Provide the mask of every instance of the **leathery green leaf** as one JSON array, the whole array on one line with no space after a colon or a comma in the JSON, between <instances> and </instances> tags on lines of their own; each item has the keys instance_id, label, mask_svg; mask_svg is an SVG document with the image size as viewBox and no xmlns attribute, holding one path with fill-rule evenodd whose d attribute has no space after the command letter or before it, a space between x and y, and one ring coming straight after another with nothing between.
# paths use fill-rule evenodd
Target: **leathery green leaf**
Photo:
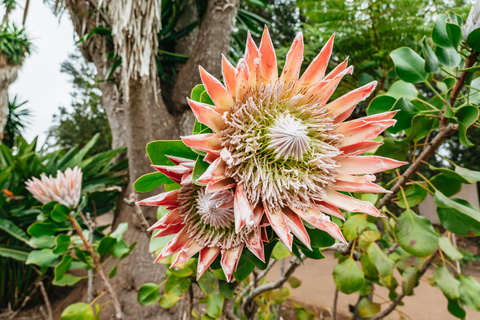
<instances>
[{"instance_id":1,"label":"leathery green leaf","mask_svg":"<svg viewBox=\"0 0 480 320\"><path fill-rule=\"evenodd\" d=\"M364 280L364 274L357 265L353 258L348 258L342 262L335 267L333 273L334 281L336 286L338 290L346 294L350 294L360 290L363 284Z\"/></svg>"}]
</instances>

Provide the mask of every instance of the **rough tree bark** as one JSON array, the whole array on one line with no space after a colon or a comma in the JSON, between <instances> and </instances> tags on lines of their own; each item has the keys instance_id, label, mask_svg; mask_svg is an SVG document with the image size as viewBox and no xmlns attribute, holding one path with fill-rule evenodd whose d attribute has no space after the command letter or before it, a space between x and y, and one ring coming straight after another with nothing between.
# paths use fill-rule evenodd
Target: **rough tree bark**
<instances>
[{"instance_id":1,"label":"rough tree bark","mask_svg":"<svg viewBox=\"0 0 480 320\"><path fill-rule=\"evenodd\" d=\"M112 148L127 146L129 162L129 182L125 195L130 195L132 182L143 174L151 172L150 162L145 152L145 145L152 140L178 139L179 134L190 134L193 123L193 116L186 106L185 97L189 95L193 86L199 83L198 68L199 63L216 76L220 76L221 66L220 53L227 54L239 0L209 0L207 12L198 30L198 35L193 43L192 56L179 72L177 83L170 95L179 98L177 103L167 106L164 101L172 101L169 95L163 94L166 100L162 97L160 85L154 91L151 85L132 79L121 79L121 73L117 70L114 75L117 81L100 82L104 105L112 132L113 139ZM158 305L142 308L137 301L137 290L145 282L161 282L165 272L162 265L152 263L153 257L148 253L149 240L142 232L130 208L119 201L114 226L121 222L129 222L129 228L124 237L128 243L137 242L137 246L129 256L119 264L117 274L113 280L113 284L118 294L126 319L160 319L177 318L174 310L168 311L159 309ZM81 37L102 23L106 25L94 6L95 2L88 0L65 0L76 33ZM113 43L107 38L98 35L93 35L79 46L86 60L94 63L97 69L98 79L103 80L112 62L106 59L107 53L113 51ZM148 221L153 224L156 211L145 208L144 213ZM78 288L71 295L83 295L75 297L74 301L85 300L85 290ZM124 99L122 81L128 81L129 100ZM59 312L65 307L65 303L58 303L55 312ZM97 286L95 294L101 293L101 285ZM109 311L101 311L105 315Z\"/></svg>"},{"instance_id":2,"label":"rough tree bark","mask_svg":"<svg viewBox=\"0 0 480 320\"><path fill-rule=\"evenodd\" d=\"M18 70L21 66L13 66L8 64L7 60L4 56L0 54L0 142L3 138L4 134L4 126L5 128L8 112L8 89L11 83L15 81L17 77Z\"/></svg>"}]
</instances>

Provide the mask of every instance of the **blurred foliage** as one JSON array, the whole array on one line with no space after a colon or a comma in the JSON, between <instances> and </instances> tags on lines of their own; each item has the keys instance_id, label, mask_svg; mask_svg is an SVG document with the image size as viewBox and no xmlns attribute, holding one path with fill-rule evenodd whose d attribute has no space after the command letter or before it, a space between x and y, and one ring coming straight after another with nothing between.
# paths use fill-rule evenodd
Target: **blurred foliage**
<instances>
[{"instance_id":1,"label":"blurred foliage","mask_svg":"<svg viewBox=\"0 0 480 320\"><path fill-rule=\"evenodd\" d=\"M59 107L59 114L53 116L54 125L49 129L47 140L50 147L58 147L69 149L77 145L81 148L87 144L95 134L100 133L100 138L93 148L89 150L89 155L97 154L111 149L112 136L102 100L102 95L98 85L98 81L95 68L84 60L82 56L78 54L70 54L68 60L62 63L61 72L72 77L73 92L71 92L72 102L71 108L63 107Z\"/></svg>"},{"instance_id":2,"label":"blurred foliage","mask_svg":"<svg viewBox=\"0 0 480 320\"><path fill-rule=\"evenodd\" d=\"M11 65L18 65L22 63L25 55L30 54L32 49L32 45L25 33L25 29L19 29L13 24L6 23L0 27L0 58L4 57L7 63Z\"/></svg>"},{"instance_id":3,"label":"blurred foliage","mask_svg":"<svg viewBox=\"0 0 480 320\"><path fill-rule=\"evenodd\" d=\"M121 186L124 182L128 164L127 159L115 164L115 157L125 149L119 149L97 154L93 156L86 156L100 138L98 133L83 148L75 147L67 151L60 149L53 152L48 152L44 150L36 151L37 147L36 138L30 145L20 136L16 137L16 142L13 149L8 148L4 143L0 145L0 263L0 281L2 285L0 291L0 308L5 308L9 303L13 309L18 308L24 300L32 291L39 276L53 276L52 270L45 273L43 269L31 266L24 263L31 251L42 246L42 238L35 244L26 233L29 227L36 222L41 212L38 201L32 197L25 187L25 181L33 176L39 177L41 173L56 176L57 170L63 171L67 168L80 167L83 173L82 196L81 205L83 212L100 215L113 210L115 206L118 191L104 189L113 186ZM38 291L34 297L30 297L33 303L40 293ZM52 235L57 232L49 227L49 232L53 231ZM98 231L96 236L102 236Z\"/></svg>"},{"instance_id":4,"label":"blurred foliage","mask_svg":"<svg viewBox=\"0 0 480 320\"><path fill-rule=\"evenodd\" d=\"M2 141L7 147L12 148L17 137L21 136L21 134L25 131L26 127L30 124L30 119L32 115L30 109L24 108L24 105L29 101L19 101L18 97L19 96L15 95L12 100L9 100L8 105L8 111L6 124L4 130L4 136Z\"/></svg>"}]
</instances>

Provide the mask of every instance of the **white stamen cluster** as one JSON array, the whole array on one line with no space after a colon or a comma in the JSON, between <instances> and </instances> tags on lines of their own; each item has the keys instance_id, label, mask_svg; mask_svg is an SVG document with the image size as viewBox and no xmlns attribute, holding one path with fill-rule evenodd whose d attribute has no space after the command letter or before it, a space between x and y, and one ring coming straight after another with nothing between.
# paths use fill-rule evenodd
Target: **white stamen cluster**
<instances>
[{"instance_id":1,"label":"white stamen cluster","mask_svg":"<svg viewBox=\"0 0 480 320\"><path fill-rule=\"evenodd\" d=\"M228 153L226 175L235 179L237 183L243 185L246 197L253 206L261 199L271 208L283 207L292 205L298 208L306 208L311 206L312 201L322 201L325 195L325 187L334 184L339 165L333 159L341 153L337 147L343 137L335 131L337 126L328 114L328 109L317 101L312 101L301 94L293 94L293 89L283 83L267 85L249 95L246 101L238 101L226 119L221 134L221 141L224 148L222 159Z\"/></svg>"},{"instance_id":2,"label":"white stamen cluster","mask_svg":"<svg viewBox=\"0 0 480 320\"><path fill-rule=\"evenodd\" d=\"M205 194L204 187L193 185L189 185L181 188L178 198L180 214L186 229L185 230L190 236L190 238L194 240L199 244L206 247L218 247L226 250L235 248L245 243L249 242L252 237L255 236L255 229L249 228L244 228L238 233L235 232L233 210L229 209L222 209L222 204L225 204L226 199L223 194L219 197L217 193L209 194ZM232 217L228 224L227 217ZM207 212L210 207L211 212ZM224 223L224 227L219 225Z\"/></svg>"},{"instance_id":3,"label":"white stamen cluster","mask_svg":"<svg viewBox=\"0 0 480 320\"><path fill-rule=\"evenodd\" d=\"M233 208L222 208L223 204L233 201L233 196L231 192L227 191L220 193L205 193L204 189L198 189L197 206L197 212L202 218L204 222L209 224L215 228L226 228L230 226L234 220L234 212Z\"/></svg>"},{"instance_id":4,"label":"white stamen cluster","mask_svg":"<svg viewBox=\"0 0 480 320\"><path fill-rule=\"evenodd\" d=\"M289 114L281 115L275 120L274 125L270 129L270 133L266 136L271 139L268 148L273 149L276 154L275 161L282 157L286 160L291 157L298 161L303 160L303 154L310 149L309 145L310 139L308 136L307 125L303 124L301 120L297 119Z\"/></svg>"}]
</instances>

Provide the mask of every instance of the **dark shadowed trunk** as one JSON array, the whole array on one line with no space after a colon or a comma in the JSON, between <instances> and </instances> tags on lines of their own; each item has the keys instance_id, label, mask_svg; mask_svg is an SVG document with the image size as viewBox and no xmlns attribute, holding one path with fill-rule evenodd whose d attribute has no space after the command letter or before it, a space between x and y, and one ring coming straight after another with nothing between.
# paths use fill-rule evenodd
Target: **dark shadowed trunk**
<instances>
[{"instance_id":1,"label":"dark shadowed trunk","mask_svg":"<svg viewBox=\"0 0 480 320\"><path fill-rule=\"evenodd\" d=\"M196 34L194 41L182 42L185 46L189 45L193 48L183 48L185 52L191 52L190 59L181 69L172 92L162 92L167 101L178 101L167 108L162 97L161 87L154 89L151 84L132 79L121 79L121 73L118 69L111 77L116 80L100 82L100 88L113 137L112 148L127 146L127 155L129 159L129 184L122 196L129 197L132 192L131 183L142 175L152 171L145 149L147 143L154 140L178 139L179 135L190 134L194 119L191 111L187 108L185 100L194 86L199 83L198 67L199 63L215 76L220 77L221 53L227 55L238 4L238 0L209 0L207 12ZM126 319L161 319L178 318L178 310L162 310L155 304L149 307L141 307L137 301L138 288L145 282L153 282L160 283L165 276L164 265L153 264L154 257L148 252L149 240L140 230L138 222L132 213L131 209L119 199L114 226L121 222L129 222L129 228L124 237L127 243L137 242L137 246L129 256L119 264L117 273L112 282L117 292ZM113 61L105 59L108 53L114 50L111 38L94 35L79 45L85 59L96 64L98 80L103 80ZM90 0L67 0L66 4L77 34L80 38L99 25L108 26L96 12ZM76 299L69 297L65 301L85 301L86 290L77 289L72 292ZM154 222L156 212L150 208L141 208L150 224ZM128 81L129 97L128 102L123 96L121 82ZM94 294L99 294L104 290L98 282ZM67 305L60 303L55 307L59 313ZM107 320L108 309L101 312ZM143 198L148 195L139 195Z\"/></svg>"}]
</instances>

